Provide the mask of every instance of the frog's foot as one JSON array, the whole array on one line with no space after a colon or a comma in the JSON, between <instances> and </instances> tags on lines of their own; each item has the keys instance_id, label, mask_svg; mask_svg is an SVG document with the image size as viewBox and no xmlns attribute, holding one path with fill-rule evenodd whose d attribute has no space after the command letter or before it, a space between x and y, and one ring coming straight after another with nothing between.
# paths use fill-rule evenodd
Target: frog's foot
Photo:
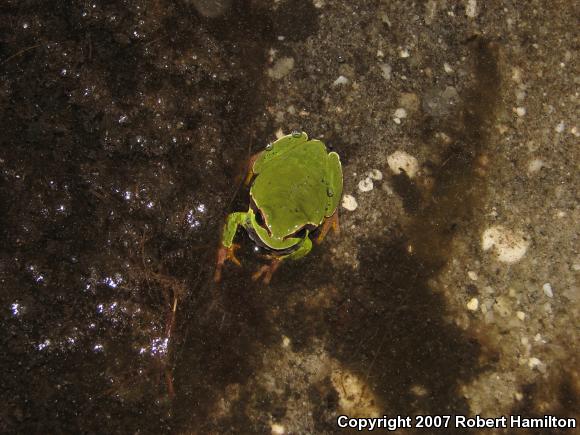
<instances>
[{"instance_id":1,"label":"frog's foot","mask_svg":"<svg viewBox=\"0 0 580 435\"><path fill-rule=\"evenodd\" d=\"M270 283L272 276L278 268L283 261L280 259L273 259L269 265L265 265L261 266L257 272L252 275L252 281L256 281L263 276L263 282L266 286Z\"/></svg>"},{"instance_id":2,"label":"frog's foot","mask_svg":"<svg viewBox=\"0 0 580 435\"><path fill-rule=\"evenodd\" d=\"M324 221L319 235L316 240L316 243L319 244L323 241L329 230L332 228L335 234L340 234L340 228L339 224L338 211L335 211L335 213Z\"/></svg>"},{"instance_id":3,"label":"frog's foot","mask_svg":"<svg viewBox=\"0 0 580 435\"><path fill-rule=\"evenodd\" d=\"M215 271L214 276L214 282L219 282L221 279L221 272L226 260L229 260L238 266L242 266L240 262L235 255L235 250L241 246L237 244L232 244L228 249L222 245L218 251Z\"/></svg>"}]
</instances>

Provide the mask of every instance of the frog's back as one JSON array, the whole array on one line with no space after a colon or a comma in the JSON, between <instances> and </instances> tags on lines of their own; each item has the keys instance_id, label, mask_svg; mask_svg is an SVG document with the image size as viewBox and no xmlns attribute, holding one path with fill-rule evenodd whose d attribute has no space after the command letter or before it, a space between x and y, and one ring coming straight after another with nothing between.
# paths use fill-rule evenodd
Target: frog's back
<instances>
[{"instance_id":1,"label":"frog's back","mask_svg":"<svg viewBox=\"0 0 580 435\"><path fill-rule=\"evenodd\" d=\"M325 216L329 182L326 178L327 174L328 154L325 146L320 140L310 141L291 141L280 149L274 148L271 152L279 151L273 158L268 155L268 150L262 162L256 167L258 175L252 185L251 192L252 198L257 207L264 213L266 222L273 236L284 237L294 233L305 225L316 226L320 225Z\"/></svg>"}]
</instances>

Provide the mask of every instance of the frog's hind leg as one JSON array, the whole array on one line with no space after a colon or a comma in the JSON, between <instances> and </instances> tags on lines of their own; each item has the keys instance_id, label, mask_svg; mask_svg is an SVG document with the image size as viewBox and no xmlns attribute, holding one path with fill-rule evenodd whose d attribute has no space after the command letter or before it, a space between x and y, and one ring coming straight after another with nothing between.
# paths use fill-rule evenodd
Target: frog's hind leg
<instances>
[{"instance_id":1,"label":"frog's hind leg","mask_svg":"<svg viewBox=\"0 0 580 435\"><path fill-rule=\"evenodd\" d=\"M340 228L339 223L338 210L336 210L334 214L330 217L325 219L321 228L320 233L316 240L316 243L319 244L323 241L331 227L336 235L340 234Z\"/></svg>"},{"instance_id":2,"label":"frog's hind leg","mask_svg":"<svg viewBox=\"0 0 580 435\"><path fill-rule=\"evenodd\" d=\"M243 212L237 212L228 215L223 231L221 245L217 254L216 266L214 274L214 281L218 283L221 279L221 272L226 260L229 260L238 266L242 265L235 255L235 250L240 246L233 243L237 230L240 225L244 226L247 219L247 213Z\"/></svg>"}]
</instances>

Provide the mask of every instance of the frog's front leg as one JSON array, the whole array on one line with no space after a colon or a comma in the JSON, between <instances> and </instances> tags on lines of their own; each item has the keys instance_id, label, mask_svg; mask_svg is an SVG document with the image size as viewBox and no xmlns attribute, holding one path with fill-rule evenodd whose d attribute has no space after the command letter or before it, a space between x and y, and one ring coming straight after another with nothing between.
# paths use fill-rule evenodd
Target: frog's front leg
<instances>
[{"instance_id":1,"label":"frog's front leg","mask_svg":"<svg viewBox=\"0 0 580 435\"><path fill-rule=\"evenodd\" d=\"M243 212L235 212L228 215L223 231L221 245L218 251L214 276L214 281L218 283L221 279L221 275L222 269L226 260L231 260L235 265L241 266L240 262L235 255L235 250L240 246L233 243L237 230L240 225L244 226L247 221L247 213Z\"/></svg>"},{"instance_id":2,"label":"frog's front leg","mask_svg":"<svg viewBox=\"0 0 580 435\"><path fill-rule=\"evenodd\" d=\"M283 260L287 259L296 260L305 256L311 251L312 247L312 242L307 235L302 241L299 246L297 250L285 256L279 257L274 257L269 265L265 265L260 268L257 272L252 275L252 280L256 281L263 276L263 283L267 285L270 283L272 277L275 272L280 266Z\"/></svg>"},{"instance_id":3,"label":"frog's front leg","mask_svg":"<svg viewBox=\"0 0 580 435\"><path fill-rule=\"evenodd\" d=\"M259 152L250 157L250 158L247 164L247 172L246 177L244 181L244 185L247 187L255 174L253 169L255 164L256 160L262 156L263 152Z\"/></svg>"}]
</instances>

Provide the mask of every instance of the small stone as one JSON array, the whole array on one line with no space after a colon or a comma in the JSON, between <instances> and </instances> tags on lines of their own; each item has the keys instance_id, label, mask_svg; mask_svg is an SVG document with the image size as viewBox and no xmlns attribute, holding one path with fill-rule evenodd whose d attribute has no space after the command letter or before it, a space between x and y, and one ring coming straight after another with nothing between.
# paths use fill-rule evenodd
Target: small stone
<instances>
[{"instance_id":1,"label":"small stone","mask_svg":"<svg viewBox=\"0 0 580 435\"><path fill-rule=\"evenodd\" d=\"M478 276L476 272L474 271L468 271L468 276L471 280L476 281L478 280Z\"/></svg>"},{"instance_id":2,"label":"small stone","mask_svg":"<svg viewBox=\"0 0 580 435\"><path fill-rule=\"evenodd\" d=\"M477 15L477 4L476 0L467 0L467 3L465 9L466 16L470 18L475 18Z\"/></svg>"},{"instance_id":3,"label":"small stone","mask_svg":"<svg viewBox=\"0 0 580 435\"><path fill-rule=\"evenodd\" d=\"M524 321L526 317L526 315L525 313L521 311L517 311L516 314L517 318L521 321Z\"/></svg>"},{"instance_id":4,"label":"small stone","mask_svg":"<svg viewBox=\"0 0 580 435\"><path fill-rule=\"evenodd\" d=\"M526 109L523 107L517 107L515 110L516 114L520 117L522 117L526 115Z\"/></svg>"},{"instance_id":5,"label":"small stone","mask_svg":"<svg viewBox=\"0 0 580 435\"><path fill-rule=\"evenodd\" d=\"M289 338L290 337L284 336L283 337L282 341L282 345L284 348L288 348L289 347L291 342Z\"/></svg>"},{"instance_id":6,"label":"small stone","mask_svg":"<svg viewBox=\"0 0 580 435\"><path fill-rule=\"evenodd\" d=\"M420 100L416 93L406 92L400 95L399 100L399 105L408 112L414 113L418 111L420 107ZM398 116L399 118L403 118L407 116L406 112L404 116Z\"/></svg>"},{"instance_id":7,"label":"small stone","mask_svg":"<svg viewBox=\"0 0 580 435\"><path fill-rule=\"evenodd\" d=\"M452 67L447 63L443 63L445 64L443 65L445 73L450 74L452 74L454 71Z\"/></svg>"},{"instance_id":8,"label":"small stone","mask_svg":"<svg viewBox=\"0 0 580 435\"><path fill-rule=\"evenodd\" d=\"M404 172L409 178L413 178L417 173L419 169L419 165L417 159L404 151L398 150L391 154L387 158L387 162L391 171L395 174L399 174Z\"/></svg>"},{"instance_id":9,"label":"small stone","mask_svg":"<svg viewBox=\"0 0 580 435\"><path fill-rule=\"evenodd\" d=\"M506 317L510 315L511 314L511 310L509 306L509 301L506 296L499 296L496 300L496 302L493 307L496 312L502 317Z\"/></svg>"},{"instance_id":10,"label":"small stone","mask_svg":"<svg viewBox=\"0 0 580 435\"><path fill-rule=\"evenodd\" d=\"M521 401L523 399L524 395L522 393L518 392L517 391L514 395L517 401Z\"/></svg>"},{"instance_id":11,"label":"small stone","mask_svg":"<svg viewBox=\"0 0 580 435\"><path fill-rule=\"evenodd\" d=\"M394 118L397 119L402 119L407 117L407 111L403 108L399 108L395 110L394 114Z\"/></svg>"},{"instance_id":12,"label":"small stone","mask_svg":"<svg viewBox=\"0 0 580 435\"><path fill-rule=\"evenodd\" d=\"M271 434L274 435L282 435L286 433L285 431L285 427L277 423L272 423L271 426Z\"/></svg>"},{"instance_id":13,"label":"small stone","mask_svg":"<svg viewBox=\"0 0 580 435\"><path fill-rule=\"evenodd\" d=\"M565 125L564 121L562 121L555 127L555 131L558 133L563 133L565 129Z\"/></svg>"},{"instance_id":14,"label":"small stone","mask_svg":"<svg viewBox=\"0 0 580 435\"><path fill-rule=\"evenodd\" d=\"M369 176L358 183L358 187L361 192L367 192L372 191L374 187L372 179Z\"/></svg>"},{"instance_id":15,"label":"small stone","mask_svg":"<svg viewBox=\"0 0 580 435\"><path fill-rule=\"evenodd\" d=\"M509 263L515 263L519 261L523 258L527 251L529 243L524 236L501 226L494 226L485 230L482 236L482 248L485 252L493 247L497 257L500 262Z\"/></svg>"},{"instance_id":16,"label":"small stone","mask_svg":"<svg viewBox=\"0 0 580 435\"><path fill-rule=\"evenodd\" d=\"M350 195L344 195L342 199L342 207L346 209L346 210L353 211L358 207L358 204L354 196Z\"/></svg>"},{"instance_id":17,"label":"small stone","mask_svg":"<svg viewBox=\"0 0 580 435\"><path fill-rule=\"evenodd\" d=\"M387 80L390 80L391 78L392 69L390 65L385 63L380 63L379 66L381 70L382 74L382 77Z\"/></svg>"},{"instance_id":18,"label":"small stone","mask_svg":"<svg viewBox=\"0 0 580 435\"><path fill-rule=\"evenodd\" d=\"M276 61L272 68L268 68L268 74L272 79L278 80L286 76L293 69L294 65L294 59L291 57L283 57Z\"/></svg>"},{"instance_id":19,"label":"small stone","mask_svg":"<svg viewBox=\"0 0 580 435\"><path fill-rule=\"evenodd\" d=\"M401 58L406 58L410 57L410 53L408 49L405 48L400 50L399 54Z\"/></svg>"},{"instance_id":20,"label":"small stone","mask_svg":"<svg viewBox=\"0 0 580 435\"><path fill-rule=\"evenodd\" d=\"M553 291L550 283L545 283L542 288L545 295L550 298L553 298Z\"/></svg>"},{"instance_id":21,"label":"small stone","mask_svg":"<svg viewBox=\"0 0 580 435\"><path fill-rule=\"evenodd\" d=\"M467 309L471 311L477 311L477 310L479 306L479 302L477 298L472 298L467 304Z\"/></svg>"},{"instance_id":22,"label":"small stone","mask_svg":"<svg viewBox=\"0 0 580 435\"><path fill-rule=\"evenodd\" d=\"M530 369L537 369L542 372L546 371L545 370L545 367L542 361L535 357L531 357L528 362L528 365Z\"/></svg>"},{"instance_id":23,"label":"small stone","mask_svg":"<svg viewBox=\"0 0 580 435\"><path fill-rule=\"evenodd\" d=\"M333 86L338 86L348 84L349 82L348 78L344 77L346 76L341 75L333 82Z\"/></svg>"},{"instance_id":24,"label":"small stone","mask_svg":"<svg viewBox=\"0 0 580 435\"><path fill-rule=\"evenodd\" d=\"M533 159L528 163L527 172L531 174L538 172L540 169L544 167L544 161L540 159Z\"/></svg>"},{"instance_id":25,"label":"small stone","mask_svg":"<svg viewBox=\"0 0 580 435\"><path fill-rule=\"evenodd\" d=\"M522 79L522 73L521 69L517 67L513 67L512 70L512 80L517 83L521 83Z\"/></svg>"},{"instance_id":26,"label":"small stone","mask_svg":"<svg viewBox=\"0 0 580 435\"><path fill-rule=\"evenodd\" d=\"M372 170L368 172L368 175L371 179L379 181L383 179L383 175L381 171L377 169L372 169Z\"/></svg>"}]
</instances>

